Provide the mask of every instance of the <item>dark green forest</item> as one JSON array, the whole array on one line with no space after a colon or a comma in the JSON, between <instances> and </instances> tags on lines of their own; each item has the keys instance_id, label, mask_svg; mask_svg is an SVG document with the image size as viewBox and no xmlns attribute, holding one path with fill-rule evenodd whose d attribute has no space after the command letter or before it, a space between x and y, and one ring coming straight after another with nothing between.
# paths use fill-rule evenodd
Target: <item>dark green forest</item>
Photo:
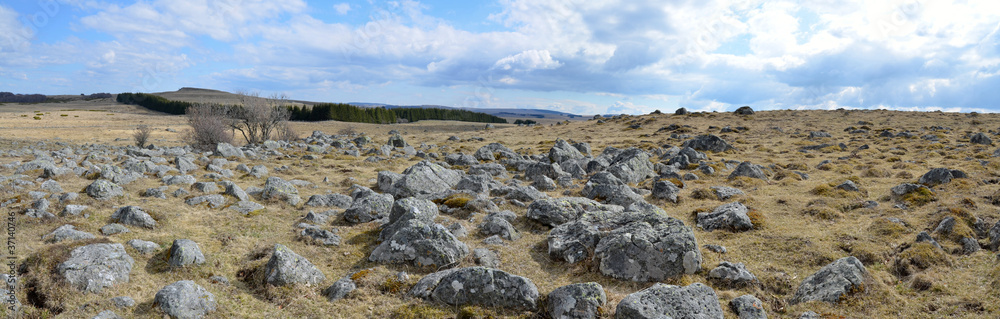
<instances>
[{"instance_id":1,"label":"dark green forest","mask_svg":"<svg viewBox=\"0 0 1000 319\"><path fill-rule=\"evenodd\" d=\"M162 97L150 94L140 93L120 93L117 97L117 102L125 104L138 105L151 110L172 114L181 115L185 114L187 108L193 105L192 103L180 101L172 101Z\"/></svg>"}]
</instances>

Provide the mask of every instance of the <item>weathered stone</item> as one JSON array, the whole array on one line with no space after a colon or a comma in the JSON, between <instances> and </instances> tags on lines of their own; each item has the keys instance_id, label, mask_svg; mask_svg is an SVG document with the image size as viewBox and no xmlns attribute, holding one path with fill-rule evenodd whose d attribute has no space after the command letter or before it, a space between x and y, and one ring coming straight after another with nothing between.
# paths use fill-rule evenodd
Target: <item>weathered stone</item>
<instances>
[{"instance_id":1,"label":"weathered stone","mask_svg":"<svg viewBox=\"0 0 1000 319\"><path fill-rule=\"evenodd\" d=\"M137 226L151 229L157 227L157 222L147 213L137 206L125 206L116 210L116 212L111 215L111 221L127 225Z\"/></svg>"},{"instance_id":2,"label":"weathered stone","mask_svg":"<svg viewBox=\"0 0 1000 319\"><path fill-rule=\"evenodd\" d=\"M742 287L754 284L757 282L757 277L748 271L743 263L731 263L727 261L723 261L715 268L710 271L708 277L711 279L716 281L725 286L732 287Z\"/></svg>"},{"instance_id":3,"label":"weathered stone","mask_svg":"<svg viewBox=\"0 0 1000 319\"><path fill-rule=\"evenodd\" d=\"M489 308L496 307L505 309L526 310L536 310L539 296L537 288L530 279L523 277L509 274L503 271L482 267L469 267L465 268L447 270L427 275L411 288L410 294L419 297L454 306L471 305L477 305Z\"/></svg>"},{"instance_id":4,"label":"weathered stone","mask_svg":"<svg viewBox=\"0 0 1000 319\"><path fill-rule=\"evenodd\" d=\"M205 258L196 242L188 239L178 239L174 240L168 254L168 264L172 267L183 267L191 265L197 265L205 263Z\"/></svg>"},{"instance_id":5,"label":"weathered stone","mask_svg":"<svg viewBox=\"0 0 1000 319\"><path fill-rule=\"evenodd\" d=\"M734 149L734 147L720 137L709 134L701 135L693 139L684 142L681 147L689 147L695 150L700 151L723 152Z\"/></svg>"},{"instance_id":6,"label":"weathered stone","mask_svg":"<svg viewBox=\"0 0 1000 319\"><path fill-rule=\"evenodd\" d=\"M333 194L321 194L313 195L306 201L305 205L313 207L334 207L347 208L351 206L353 202L350 196L335 193Z\"/></svg>"},{"instance_id":7,"label":"weathered stone","mask_svg":"<svg viewBox=\"0 0 1000 319\"><path fill-rule=\"evenodd\" d=\"M617 306L615 318L620 319L649 319L672 318L723 318L723 313L717 297L713 289L700 283L695 283L685 287L657 283L648 288L626 296Z\"/></svg>"},{"instance_id":8,"label":"weathered stone","mask_svg":"<svg viewBox=\"0 0 1000 319\"><path fill-rule=\"evenodd\" d=\"M276 286L285 286L297 284L315 285L321 282L326 278L324 274L305 258L297 254L284 245L279 244L275 244L272 256L264 268L265 283Z\"/></svg>"},{"instance_id":9,"label":"weathered stone","mask_svg":"<svg viewBox=\"0 0 1000 319\"><path fill-rule=\"evenodd\" d=\"M214 295L193 281L187 280L178 281L166 286L156 293L154 299L154 303L159 309L172 318L203 318L208 314L216 310L217 304Z\"/></svg>"},{"instance_id":10,"label":"weathered stone","mask_svg":"<svg viewBox=\"0 0 1000 319\"><path fill-rule=\"evenodd\" d=\"M326 296L330 302L342 299L348 295L348 294L356 289L356 285L354 281L349 278L342 278L323 291L324 296Z\"/></svg>"},{"instance_id":11,"label":"weathered stone","mask_svg":"<svg viewBox=\"0 0 1000 319\"><path fill-rule=\"evenodd\" d=\"M124 192L122 188L116 184L104 179L98 179L86 187L85 192L92 197L99 200L106 200L124 196Z\"/></svg>"},{"instance_id":12,"label":"weathered stone","mask_svg":"<svg viewBox=\"0 0 1000 319\"><path fill-rule=\"evenodd\" d=\"M753 229L753 225L747 214L749 210L746 206L738 202L734 202L717 207L711 212L697 213L697 226L707 231L712 231L718 229L722 229L734 231L745 231Z\"/></svg>"},{"instance_id":13,"label":"weathered stone","mask_svg":"<svg viewBox=\"0 0 1000 319\"><path fill-rule=\"evenodd\" d=\"M122 283L127 283L134 261L125 251L121 244L93 244L79 247L71 251L69 259L59 265L57 271L76 289L87 292L98 293L105 288Z\"/></svg>"},{"instance_id":14,"label":"weathered stone","mask_svg":"<svg viewBox=\"0 0 1000 319\"><path fill-rule=\"evenodd\" d=\"M762 301L752 295L743 295L730 301L729 305L731 310L736 313L739 319L767 319L766 311L764 310L764 306Z\"/></svg>"},{"instance_id":15,"label":"weathered stone","mask_svg":"<svg viewBox=\"0 0 1000 319\"><path fill-rule=\"evenodd\" d=\"M674 203L677 203L677 199L680 189L673 183L669 181L665 181L661 180L654 183L652 191L652 197L662 199L668 200Z\"/></svg>"},{"instance_id":16,"label":"weathered stone","mask_svg":"<svg viewBox=\"0 0 1000 319\"><path fill-rule=\"evenodd\" d=\"M591 199L580 197L563 197L561 198L555 198L541 199L533 202L528 208L526 217L535 220L540 223L552 227L578 219L585 211L623 211L623 207L612 205L605 205Z\"/></svg>"},{"instance_id":17,"label":"weathered stone","mask_svg":"<svg viewBox=\"0 0 1000 319\"><path fill-rule=\"evenodd\" d=\"M798 303L817 300L832 303L838 303L843 297L847 297L860 290L865 290L864 280L869 275L863 264L856 258L852 256L839 259L821 269L808 277L802 282L789 303L793 305Z\"/></svg>"},{"instance_id":18,"label":"weathered stone","mask_svg":"<svg viewBox=\"0 0 1000 319\"><path fill-rule=\"evenodd\" d=\"M79 240L96 238L93 234L81 231L75 229L75 226L67 224L59 227L50 233L42 236L43 241L47 243L56 243L69 240Z\"/></svg>"},{"instance_id":19,"label":"weathered stone","mask_svg":"<svg viewBox=\"0 0 1000 319\"><path fill-rule=\"evenodd\" d=\"M593 282L571 284L557 288L548 294L546 308L547 312L551 318L572 319L598 318L600 314L600 308L606 304L607 298L604 289L599 283Z\"/></svg>"},{"instance_id":20,"label":"weathered stone","mask_svg":"<svg viewBox=\"0 0 1000 319\"><path fill-rule=\"evenodd\" d=\"M766 181L769 179L761 166L753 164L749 162L742 162L729 176L728 178L731 179L742 176L742 177L746 177L760 179Z\"/></svg>"}]
</instances>

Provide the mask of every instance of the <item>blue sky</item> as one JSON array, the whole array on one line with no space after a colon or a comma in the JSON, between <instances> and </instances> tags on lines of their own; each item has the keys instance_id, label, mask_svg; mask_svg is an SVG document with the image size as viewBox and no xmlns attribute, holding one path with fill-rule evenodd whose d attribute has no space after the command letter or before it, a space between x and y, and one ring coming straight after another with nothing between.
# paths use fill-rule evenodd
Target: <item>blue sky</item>
<instances>
[{"instance_id":1,"label":"blue sky","mask_svg":"<svg viewBox=\"0 0 1000 319\"><path fill-rule=\"evenodd\" d=\"M0 1L0 92L63 94L173 91L183 86L286 94L300 100L402 104L433 104L466 107L539 108L583 114L668 112L682 106L694 111L731 110L746 104L758 109L802 109L871 108L995 112L1000 105L1000 2L916 0L858 1L636 1L532 0L468 1L148 0L136 1L66 0Z\"/></svg>"}]
</instances>

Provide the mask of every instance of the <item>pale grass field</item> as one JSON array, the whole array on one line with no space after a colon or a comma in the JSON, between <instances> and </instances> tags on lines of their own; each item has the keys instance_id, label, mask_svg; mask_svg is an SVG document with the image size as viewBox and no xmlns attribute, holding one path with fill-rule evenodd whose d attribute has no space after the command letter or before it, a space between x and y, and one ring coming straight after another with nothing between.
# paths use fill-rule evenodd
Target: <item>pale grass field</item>
<instances>
[{"instance_id":1,"label":"pale grass field","mask_svg":"<svg viewBox=\"0 0 1000 319\"><path fill-rule=\"evenodd\" d=\"M432 121L398 125L375 125L332 122L292 124L301 137L317 129L331 135L346 129L369 134L379 145L388 139L388 130L397 129L411 145L434 144L433 152L472 152L488 143L499 142L516 151L531 154L546 153L556 138L590 143L596 156L605 146L646 148L682 144L657 129L672 124L691 125L690 135L709 133L721 136L740 150L724 154L710 154L710 161L737 160L766 165L800 164L810 179L727 180L728 170L685 183L678 204L648 199L692 227L695 223L692 212L725 204L713 199L693 199L693 190L724 185L738 187L748 194L737 199L764 215L764 227L743 233L694 231L699 245L718 244L728 248L728 254L718 254L703 249L703 272L666 281L673 284L705 283L714 287L728 319L736 317L728 308L729 300L749 292L764 301L770 318L793 318L810 309L831 318L996 318L998 313L997 255L985 250L969 256L948 253L943 263L917 273L932 284L926 291L911 287L912 278L896 278L892 269L901 245L910 245L921 230L933 230L947 208L961 208L993 225L1000 216L988 197L1000 187L982 181L997 178L999 165L980 165L977 159L998 162L990 156L996 147L968 144L965 132L982 132L999 127L1000 117L994 114L917 113L882 111L769 111L746 117L717 113L682 116L649 115L599 124L592 120L556 126L520 127L499 124L497 129L483 130L483 124ZM311 209L270 202L263 213L245 217L233 211L191 207L168 195L168 200L140 198L141 191L161 184L150 178L126 186L126 198L101 203L84 195L74 204L90 205L90 216L41 221L19 218L20 258L35 254L56 254L39 237L68 222L96 235L118 205L137 205L155 214L161 226L154 230L131 228L132 232L104 238L120 244L134 238L158 242L166 251L173 239L188 238L197 242L207 257L206 265L174 270L164 268L164 253L146 257L127 247L136 262L129 283L109 288L99 294L83 294L60 290L51 294L61 297L65 311L55 317L88 318L112 307L109 298L129 295L139 303L134 309L114 309L121 317L158 318L163 314L152 307L153 296L161 287L181 279L193 280L213 293L220 304L214 318L375 318L536 317L533 313L435 305L405 297L406 289L429 271L398 265L375 265L365 259L376 244L378 226L374 223L350 226L341 221L333 222L344 242L338 247L313 246L297 240L293 225ZM184 132L186 120L179 116L154 115L135 109L101 112L52 110L37 122L32 112L0 112L0 127L25 127L2 130L4 148L19 148L38 140L119 145L130 145L131 125L141 123L154 127L153 144L181 145L180 134L163 131L168 127ZM498 248L503 270L532 279L542 295L568 283L596 281L605 287L609 300L602 317L612 318L615 305L625 296L653 284L625 282L600 275L595 267L550 261L545 240L549 230L524 218L525 208L501 206L522 216L515 224L523 238ZM329 156L312 161L302 160L303 150L286 150L291 157L266 162L246 161L247 165L265 164L275 176L312 182L316 187L299 187L300 197L329 192L348 194L349 178L372 188L378 170L400 171L418 162L419 158L399 159L373 164L363 162L364 157ZM835 305L813 302L791 306L787 302L802 280L829 262L848 255L862 256L872 277L866 291ZM319 267L328 278L317 287L265 288L240 278L268 259L248 257L277 243L284 244ZM915 180L935 166L964 170L971 177L935 188L937 201L907 210L895 209L887 197L890 187ZM760 278L760 285L736 289L720 287L707 280L707 272L723 260L743 263ZM920 129L934 125L951 127L936 147L921 139L885 139L876 136L878 128L907 129L921 135L934 133ZM338 279L364 269L372 270L357 279L360 288L345 300L329 303L319 292ZM818 195L810 192L822 185L839 184L853 175L868 196ZM442 214L438 222L445 225L460 221L471 233L464 241L472 249L485 246L474 222ZM883 217L898 217L911 227L888 235L875 232ZM800 153L801 145L847 143L848 151ZM65 191L80 191L92 181L76 177L59 179ZM838 207L859 200L878 200L878 208L843 211ZM244 188L262 185L265 180L239 174L232 180ZM871 122L869 135L852 135L843 131L860 121ZM399 271L410 273L410 280L399 288L385 283ZM29 129L39 125L104 126L96 129ZM746 133L719 133L718 129L727 125L748 127ZM807 140L810 130L826 130L833 138ZM232 285L212 284L207 278L214 275L226 276ZM953 240L937 238L948 251L961 247ZM825 159L833 160L832 170L820 170L815 166ZM889 177L866 177L869 169L887 171ZM804 214L808 208L826 208L826 214ZM30 308L31 317L49 317L44 311ZM644 123L641 129L627 129L632 119ZM286 164L292 169L278 173L272 168ZM452 134L463 138L462 142L446 141ZM31 158L1 158L2 163ZM469 257L459 267L475 265ZM563 197L563 188L548 194ZM471 137L483 137L485 141L464 141ZM866 143L871 149L853 152ZM907 149L891 153L893 146ZM826 203L809 207L817 199ZM27 300L22 290L17 297Z\"/></svg>"}]
</instances>

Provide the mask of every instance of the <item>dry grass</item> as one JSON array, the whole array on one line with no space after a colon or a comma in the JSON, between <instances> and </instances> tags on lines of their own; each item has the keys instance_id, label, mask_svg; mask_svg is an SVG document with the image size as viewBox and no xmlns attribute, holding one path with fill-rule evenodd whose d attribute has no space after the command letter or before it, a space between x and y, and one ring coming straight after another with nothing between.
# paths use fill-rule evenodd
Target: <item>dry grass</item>
<instances>
[{"instance_id":1,"label":"dry grass","mask_svg":"<svg viewBox=\"0 0 1000 319\"><path fill-rule=\"evenodd\" d=\"M534 154L546 152L556 138L588 142L596 154L608 146L679 145L683 142L656 130L671 124L690 125L689 134L717 133L741 151L709 155L711 161L736 160L767 166L775 164L771 181L744 178L726 179L730 171L717 163L716 174L685 182L680 194L685 200L676 204L650 200L691 226L695 217L685 213L719 206L709 186L736 186L747 194L738 198L753 208L754 231L739 233L694 231L699 244L719 244L728 248L726 255L704 251L703 271L667 281L675 284L708 283L707 272L720 261L742 262L761 279L758 286L733 288L715 287L727 318L736 318L727 305L731 299L748 292L763 300L771 318L794 318L807 309L833 317L871 318L997 317L1000 291L994 254L985 250L967 257L948 253L959 246L950 238L938 238L945 251L913 243L917 231L932 230L943 217L956 216L956 229L967 236L970 215L992 223L1000 219L994 207L996 187L976 182L996 178L996 170L964 157L982 158L994 165L1000 161L979 155L992 153L960 142L965 131L979 131L961 114L878 111L768 111L746 119L731 114L711 113L684 116L660 115L643 117L641 129L625 130L631 118L597 125L592 121L531 128L502 125L485 132L480 124L432 121L395 125L378 125L332 122L291 124L294 131L307 135L315 129L331 134L343 131L367 133L377 145L385 143L394 128L412 145L435 144L434 152L473 151L493 141ZM165 268L161 254L146 256L125 248L136 261L130 283L109 288L100 294L81 294L62 289L55 275L37 285L51 288L50 300L74 311L72 317L90 317L108 307L108 298L127 294L139 302L135 308L114 310L122 317L162 318L151 302L158 289L177 280L191 279L217 296L220 316L253 318L372 317L403 318L530 317L534 314L476 307L449 307L406 298L403 292L429 271L400 265L383 265L367 262L367 256L377 243L378 224L349 225L333 222L343 240L341 246L327 247L299 242L294 224L310 209L269 202L263 212L245 217L233 211L184 206L175 198L164 200L138 197L141 190L161 185L157 180L142 180L125 187L127 197L102 203L83 196L74 203L91 205L89 217L63 217L53 221L18 219L21 263L31 260L32 275L39 278L67 247L42 244L37 238L68 222L96 235L116 206L133 204L158 214L162 227L116 235L104 239L122 244L132 238L155 241L166 249L174 239L187 238L197 241L207 258L205 265L176 270ZM133 123L152 126L151 144L181 145L180 135L163 129L184 130L184 117L152 114L126 106L81 101L76 105L35 105L0 112L0 127L6 127L0 149L20 149L42 139L51 143L37 148L61 149L50 142L128 145ZM504 246L486 246L475 229L478 222L442 214L439 224L462 223L471 233L464 240L472 249L486 247L499 251L503 270L532 279L542 295L569 283L596 281L606 288L609 301L601 317L613 318L615 305L626 296L652 284L618 281L599 274L593 265L556 263L547 256L546 228L520 218L513 223L523 237ZM333 154L309 161L300 158L306 152L288 150L289 157L264 162L246 161L246 165L289 166L292 170L271 172L273 176L309 181L317 187L299 187L302 198L329 191L346 194L353 183L373 187L378 170L401 171L421 159L405 158L373 164L363 162L363 158ZM860 258L873 276L866 290L835 305L808 303L791 306L786 303L802 280L831 261L850 255ZM273 288L261 286L254 276L274 243L284 244L316 265L328 278L316 287ZM934 166L961 169L971 177L933 188L933 194L917 194L903 199L908 209L893 209L894 199L888 197L890 187L912 181ZM950 126L954 130L940 133L942 142L933 144L921 139L888 139L842 132L860 121L870 122L873 129L919 132L930 125ZM342 301L330 303L319 292L341 277L360 274L359 289ZM823 143L847 143L847 151L830 149L804 153L797 151L811 130L833 132ZM852 177L868 194L845 196L832 187ZM63 177L58 180L66 190L81 190L91 181L74 177ZM732 125L747 126L747 132L721 134L707 127ZM873 209L845 209L860 200L878 200L879 206ZM996 128L1000 115L980 114L976 120ZM249 176L232 179L245 188L265 182ZM228 277L231 285L213 284L207 279L215 274ZM411 274L408 282L395 281L395 274L401 270ZM462 208L461 197L447 199L443 204ZM28 304L36 317L46 317L45 309ZM526 208L501 205L523 217ZM42 126L90 126L94 128L29 128ZM850 152L865 143L872 148L856 153ZM32 159L3 157L2 163ZM34 111L51 112L33 121ZM909 227L892 222L888 218L902 219ZM807 180L790 171L808 172ZM17 297L28 301L24 288ZM468 141L470 137L484 137L484 141ZM473 266L470 258L458 266ZM463 141L447 141L454 134ZM560 197L564 188L549 194ZM822 160L833 163L817 168Z\"/></svg>"}]
</instances>

